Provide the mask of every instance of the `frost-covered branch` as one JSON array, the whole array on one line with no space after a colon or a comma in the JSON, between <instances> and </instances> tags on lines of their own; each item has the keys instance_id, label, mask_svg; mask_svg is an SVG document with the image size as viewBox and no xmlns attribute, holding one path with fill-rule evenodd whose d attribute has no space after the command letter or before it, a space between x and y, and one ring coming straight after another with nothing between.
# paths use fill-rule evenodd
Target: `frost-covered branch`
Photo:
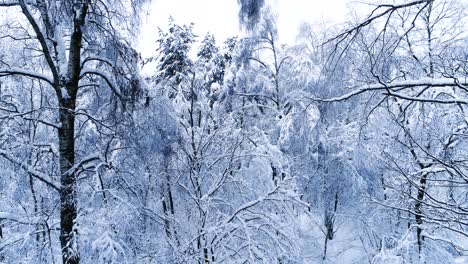
<instances>
[{"instance_id":1,"label":"frost-covered branch","mask_svg":"<svg viewBox=\"0 0 468 264\"><path fill-rule=\"evenodd\" d=\"M4 157L4 158L13 163L20 166L23 169L29 174L35 178L49 186L58 191L60 191L60 185L58 185L50 180L50 177L46 174L42 172L35 170L33 167L26 163L13 156L5 151L0 149L0 156Z\"/></svg>"}]
</instances>

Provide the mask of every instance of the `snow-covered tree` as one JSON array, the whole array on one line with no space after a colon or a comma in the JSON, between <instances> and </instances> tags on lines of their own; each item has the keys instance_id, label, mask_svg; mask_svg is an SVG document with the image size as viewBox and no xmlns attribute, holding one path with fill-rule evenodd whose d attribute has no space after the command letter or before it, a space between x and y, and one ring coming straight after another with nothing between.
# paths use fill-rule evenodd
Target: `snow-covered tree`
<instances>
[{"instance_id":1,"label":"snow-covered tree","mask_svg":"<svg viewBox=\"0 0 468 264\"><path fill-rule=\"evenodd\" d=\"M117 108L122 109L140 89L136 67L138 57L126 39L132 31L126 29L135 26L138 9L142 1L29 1L0 1L1 14L11 12L17 16L8 17L1 29L3 47L11 47L11 51L2 48L0 72L2 82L7 88L2 100L2 121L18 118L30 126L29 130L17 135L8 133L0 151L0 157L25 172L24 177L29 177L31 192L34 201L33 209L26 207L20 212L17 206L2 206L2 213L8 213L10 221L5 224L10 232L10 225L41 226L35 231L43 235L35 235L38 246L49 245L51 254L43 261L54 262L54 249L60 249L63 263L79 263L81 244L79 222L81 211L79 203L82 197L82 187L94 170L98 171L106 162L106 147L101 145L100 129L107 126L103 118L94 116L95 110L87 107L98 101L102 104L100 111L112 110L108 102L118 102ZM15 228L12 233L5 233L6 246L15 246L20 240L22 244L35 243L29 239L28 231ZM24 195L19 195L15 202L21 205ZM16 87L25 87L26 93L20 93ZM60 237L60 246L55 246L55 237ZM26 134L30 134L27 142L22 142ZM27 104L20 102L27 98L31 101ZM13 128L19 124L9 124L7 128ZM28 215L34 210L32 221ZM38 189L47 190L37 194ZM44 207L39 216L38 209ZM94 137L89 137L91 133L96 133ZM113 93L101 91L108 89ZM114 29L118 25L122 30ZM30 257L25 255L25 261Z\"/></svg>"}]
</instances>

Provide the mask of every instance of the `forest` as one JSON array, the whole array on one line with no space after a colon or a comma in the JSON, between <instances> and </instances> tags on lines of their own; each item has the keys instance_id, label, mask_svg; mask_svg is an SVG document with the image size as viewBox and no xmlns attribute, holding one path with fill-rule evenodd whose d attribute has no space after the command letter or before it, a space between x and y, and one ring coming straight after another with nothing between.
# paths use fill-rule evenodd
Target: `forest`
<instances>
[{"instance_id":1,"label":"forest","mask_svg":"<svg viewBox=\"0 0 468 264\"><path fill-rule=\"evenodd\" d=\"M142 14L148 11L150 0L0 0L0 263L104 264L113 263L210 263L397 264L421 264L468 263L468 0L368 0L365 8L336 25L303 23L294 44L283 44L278 37L277 19L282 13L271 6L275 0L236 0L240 35L222 39L170 17L165 26L148 33L157 36L151 56L143 57L138 47Z\"/></svg>"}]
</instances>

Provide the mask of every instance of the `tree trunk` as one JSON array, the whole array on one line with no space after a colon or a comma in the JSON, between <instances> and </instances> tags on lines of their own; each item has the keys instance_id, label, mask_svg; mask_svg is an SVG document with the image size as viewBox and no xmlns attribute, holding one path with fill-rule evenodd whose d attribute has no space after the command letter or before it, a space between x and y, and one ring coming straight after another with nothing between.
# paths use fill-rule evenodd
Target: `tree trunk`
<instances>
[{"instance_id":1,"label":"tree trunk","mask_svg":"<svg viewBox=\"0 0 468 264\"><path fill-rule=\"evenodd\" d=\"M419 184L418 191L417 200L415 204L415 218L417 226L416 228L417 240L419 256L421 255L422 245L424 241L424 237L422 234L423 215L422 210L422 202L423 202L426 190L427 176L425 172L421 177Z\"/></svg>"},{"instance_id":2,"label":"tree trunk","mask_svg":"<svg viewBox=\"0 0 468 264\"><path fill-rule=\"evenodd\" d=\"M84 1L75 12L74 23L74 30L70 38L67 71L66 75L62 76L66 80L59 81L60 85L57 90L59 101L59 111L61 126L58 130L60 159L61 183L61 190L60 194L61 210L60 219L61 231L60 238L62 250L62 258L64 264L78 264L80 259L78 249L77 233L74 229L74 225L77 217L77 185L75 167L75 144L74 135L75 117L76 99L79 85L81 68L81 58L83 34L82 30L88 10L89 1Z\"/></svg>"},{"instance_id":3,"label":"tree trunk","mask_svg":"<svg viewBox=\"0 0 468 264\"><path fill-rule=\"evenodd\" d=\"M72 168L74 164L75 160L74 124L75 120L74 112L75 108L75 98L63 98L60 102L60 107L59 111L61 126L58 130L60 161L61 180L60 203L60 224L61 230L60 235L60 239L62 250L62 258L64 264L79 264L79 256L77 248L76 233L74 230L74 226L77 216L77 206L76 183L75 172Z\"/></svg>"}]
</instances>

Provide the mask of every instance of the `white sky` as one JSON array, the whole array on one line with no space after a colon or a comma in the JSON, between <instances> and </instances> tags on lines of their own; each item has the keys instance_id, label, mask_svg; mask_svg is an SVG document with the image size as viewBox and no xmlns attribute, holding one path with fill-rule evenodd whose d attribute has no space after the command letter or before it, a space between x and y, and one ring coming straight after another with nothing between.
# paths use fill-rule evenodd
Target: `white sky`
<instances>
[{"instance_id":1,"label":"white sky","mask_svg":"<svg viewBox=\"0 0 468 264\"><path fill-rule=\"evenodd\" d=\"M177 23L183 24L187 24L191 22L195 23L194 29L196 34L201 38L208 32L214 34L219 44L228 37L237 35L239 34L238 13L239 8L238 4L238 0L154 0L152 4L148 9L142 20L141 34L139 44L139 49L142 53L143 57L153 54L156 47L156 40L158 36L158 27L165 28L168 22L169 15L172 15ZM346 13L346 4L350 0L266 0L272 7L274 12L278 13L278 32L281 43L293 44L299 27L304 22L314 23L319 22L339 23L343 21Z\"/></svg>"}]
</instances>

